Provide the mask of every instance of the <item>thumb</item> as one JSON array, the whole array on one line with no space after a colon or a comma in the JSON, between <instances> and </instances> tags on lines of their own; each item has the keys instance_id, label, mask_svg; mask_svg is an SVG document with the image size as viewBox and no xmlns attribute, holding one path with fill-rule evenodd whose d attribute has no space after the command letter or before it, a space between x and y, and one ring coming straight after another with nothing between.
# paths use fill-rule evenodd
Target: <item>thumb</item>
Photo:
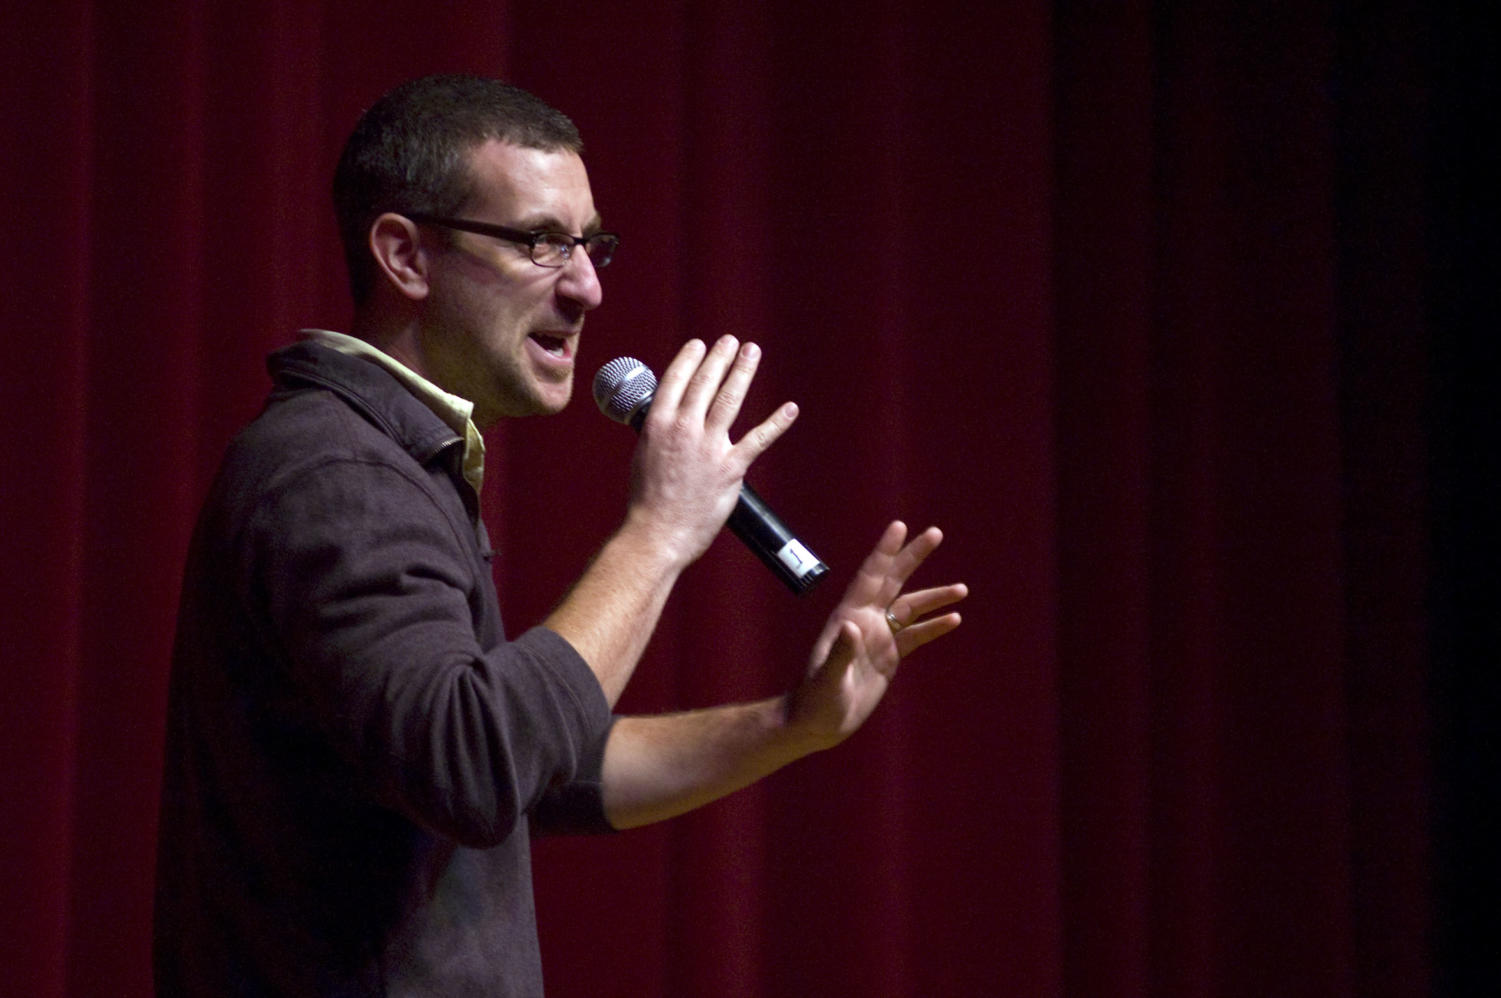
<instances>
[{"instance_id":1,"label":"thumb","mask_svg":"<svg viewBox=\"0 0 1501 998\"><path fill-rule=\"evenodd\" d=\"M822 668L838 676L843 674L860 653L863 646L863 640L858 626L851 621L846 620L841 622L831 647L824 661Z\"/></svg>"}]
</instances>

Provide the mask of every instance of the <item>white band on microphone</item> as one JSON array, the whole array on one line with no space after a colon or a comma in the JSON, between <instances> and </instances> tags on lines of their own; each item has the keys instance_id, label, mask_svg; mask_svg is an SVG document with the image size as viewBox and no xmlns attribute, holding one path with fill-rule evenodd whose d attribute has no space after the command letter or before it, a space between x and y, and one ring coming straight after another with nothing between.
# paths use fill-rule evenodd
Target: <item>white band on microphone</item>
<instances>
[{"instance_id":1,"label":"white band on microphone","mask_svg":"<svg viewBox=\"0 0 1501 998\"><path fill-rule=\"evenodd\" d=\"M820 560L797 539L793 537L777 552L777 558L792 571L795 577L800 578L821 564Z\"/></svg>"}]
</instances>

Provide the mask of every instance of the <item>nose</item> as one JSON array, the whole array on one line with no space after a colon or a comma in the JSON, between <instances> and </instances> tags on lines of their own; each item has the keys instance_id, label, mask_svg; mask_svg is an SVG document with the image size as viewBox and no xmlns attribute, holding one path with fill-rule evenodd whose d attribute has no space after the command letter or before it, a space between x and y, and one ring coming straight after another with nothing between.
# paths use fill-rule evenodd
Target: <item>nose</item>
<instances>
[{"instance_id":1,"label":"nose","mask_svg":"<svg viewBox=\"0 0 1501 998\"><path fill-rule=\"evenodd\" d=\"M597 271L587 252L580 246L571 253L561 270L557 286L558 293L585 311L595 308L602 302L602 288Z\"/></svg>"}]
</instances>

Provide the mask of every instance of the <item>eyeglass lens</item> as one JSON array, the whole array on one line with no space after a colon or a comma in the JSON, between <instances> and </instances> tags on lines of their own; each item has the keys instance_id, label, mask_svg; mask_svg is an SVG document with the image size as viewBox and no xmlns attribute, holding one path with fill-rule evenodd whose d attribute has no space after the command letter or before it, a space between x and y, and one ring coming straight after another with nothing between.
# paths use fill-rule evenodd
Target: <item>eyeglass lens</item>
<instances>
[{"instance_id":1,"label":"eyeglass lens","mask_svg":"<svg viewBox=\"0 0 1501 998\"><path fill-rule=\"evenodd\" d=\"M561 233L545 233L538 236L532 248L532 260L541 266L560 267L565 264L576 244L571 236ZM609 264L619 240L610 235L600 234L589 238L584 245L594 267L601 268Z\"/></svg>"}]
</instances>

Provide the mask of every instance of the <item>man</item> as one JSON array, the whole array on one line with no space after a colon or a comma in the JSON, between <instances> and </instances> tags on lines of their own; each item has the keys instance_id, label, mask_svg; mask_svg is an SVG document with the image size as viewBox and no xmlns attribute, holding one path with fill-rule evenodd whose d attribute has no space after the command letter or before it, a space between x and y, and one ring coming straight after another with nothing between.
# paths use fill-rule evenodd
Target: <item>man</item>
<instances>
[{"instance_id":1,"label":"man","mask_svg":"<svg viewBox=\"0 0 1501 998\"><path fill-rule=\"evenodd\" d=\"M160 994L507 995L542 992L527 845L531 833L628 828L688 811L851 734L878 704L902 656L957 626L962 584L905 593L905 580L941 540L933 528L907 542L902 524L891 524L856 576L812 650L807 678L788 696L663 717L611 717L678 574L702 553L731 513L745 469L791 425L797 410L786 404L735 442L728 433L757 365L758 349L730 338L686 344L664 373L635 453L632 491L623 523L545 622L509 640L502 631L478 496L483 470L482 428L503 419L558 412L570 399L583 316L602 301L598 276L617 240L601 228L572 122L528 94L492 80L435 76L396 89L362 116L337 169L334 192L357 307L351 336L315 331L269 358L274 387L264 412L231 445L200 519L187 568L173 671L161 830L155 957Z\"/></svg>"}]
</instances>

